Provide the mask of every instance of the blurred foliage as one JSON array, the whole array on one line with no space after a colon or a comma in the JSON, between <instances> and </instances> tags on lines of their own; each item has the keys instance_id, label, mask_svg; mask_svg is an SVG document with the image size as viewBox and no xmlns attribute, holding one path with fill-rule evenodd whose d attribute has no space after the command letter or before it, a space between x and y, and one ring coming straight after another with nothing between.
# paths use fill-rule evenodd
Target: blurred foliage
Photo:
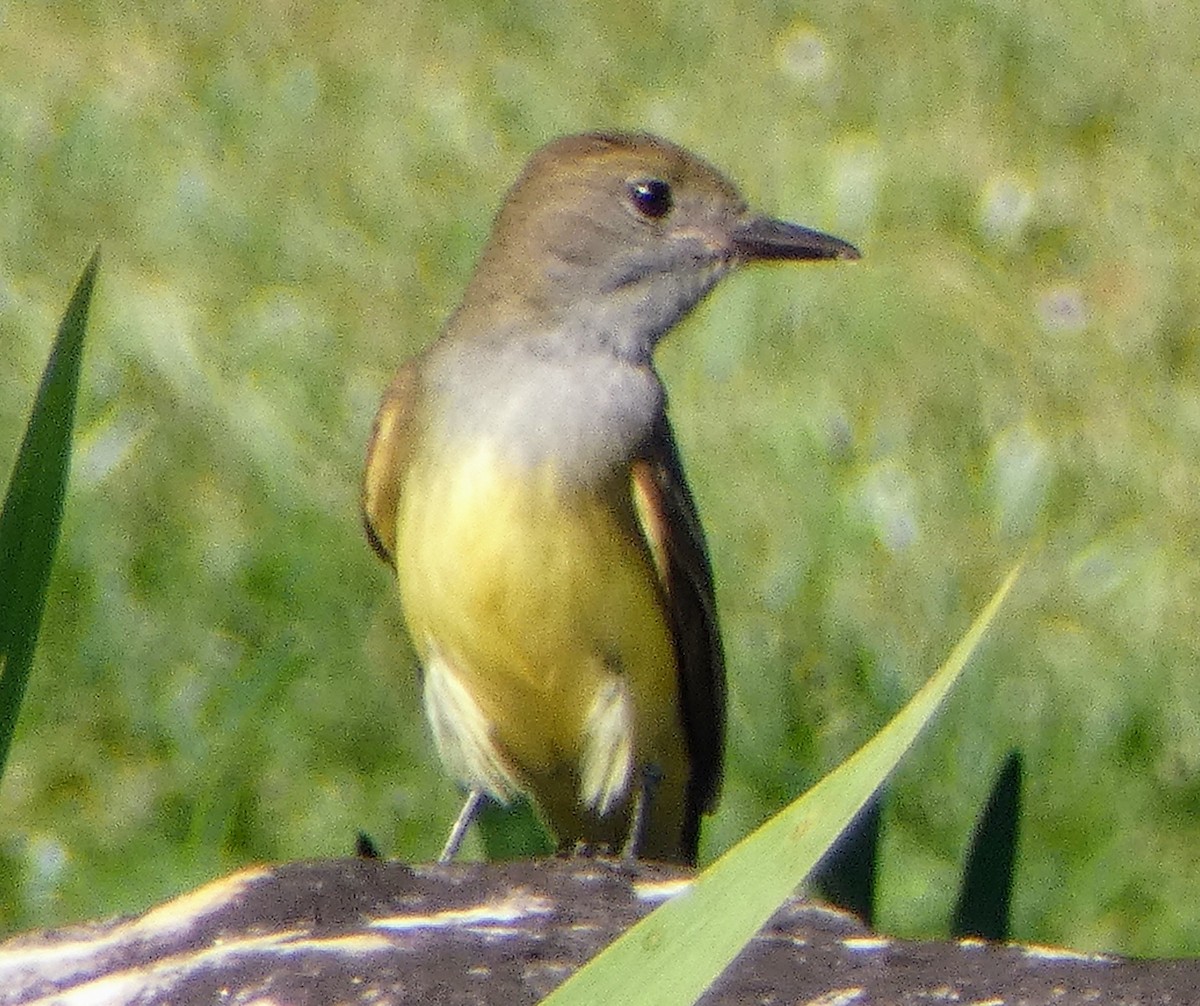
<instances>
[{"instance_id":1,"label":"blurred foliage","mask_svg":"<svg viewBox=\"0 0 1200 1006\"><path fill-rule=\"evenodd\" d=\"M944 933L971 824L1004 751L1021 746L1028 782L1012 920L1013 937L1151 955L1200 952L1200 922L1189 908L1200 880L1200 448L1200 239L1200 23L1188 4L973 2L756 4L541 4L119 5L68 5L0 4L0 475L7 472L81 246L103 243L66 519L33 676L0 798L0 927L11 929L140 908L247 861L350 854L362 828L391 856L433 857L460 802L431 753L393 590L363 540L355 508L361 457L377 397L397 361L426 343L454 304L498 202L528 153L551 136L597 126L649 128L697 150L727 171L756 206L845 236L867 254L857 267L763 267L730 280L660 351L678 434L712 545L731 673L729 766L720 813L708 821L703 852L715 855L808 785L879 727L942 658L1026 544L1038 547L976 667L897 777L885 810L878 925L903 934Z\"/></svg>"}]
</instances>

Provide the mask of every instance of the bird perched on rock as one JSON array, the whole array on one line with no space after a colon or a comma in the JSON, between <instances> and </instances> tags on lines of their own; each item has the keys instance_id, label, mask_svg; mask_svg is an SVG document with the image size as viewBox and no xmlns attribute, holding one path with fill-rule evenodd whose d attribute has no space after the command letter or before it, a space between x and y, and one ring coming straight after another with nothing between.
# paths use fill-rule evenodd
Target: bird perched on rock
<instances>
[{"instance_id":1,"label":"bird perched on rock","mask_svg":"<svg viewBox=\"0 0 1200 1006\"><path fill-rule=\"evenodd\" d=\"M460 304L433 345L401 367L380 405L368 453L363 496L366 531L375 550L396 569L403 612L422 668L424 705L441 761L471 793L442 855L451 858L483 794L504 802L527 793L562 847L585 844L667 861L695 863L700 815L715 805L721 778L725 720L724 662L706 545L669 422L663 385L652 364L655 346L733 267L758 261L857 259L856 248L829 235L751 212L733 184L699 158L664 140L645 134L594 133L557 139L534 154L508 195Z\"/></svg>"}]
</instances>

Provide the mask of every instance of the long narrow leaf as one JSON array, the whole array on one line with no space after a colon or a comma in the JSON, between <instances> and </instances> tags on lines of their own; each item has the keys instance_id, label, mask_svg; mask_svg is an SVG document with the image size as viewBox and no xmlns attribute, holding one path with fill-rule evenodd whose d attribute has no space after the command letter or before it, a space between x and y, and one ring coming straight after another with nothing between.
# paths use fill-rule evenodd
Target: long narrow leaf
<instances>
[{"instance_id":1,"label":"long narrow leaf","mask_svg":"<svg viewBox=\"0 0 1200 1006\"><path fill-rule=\"evenodd\" d=\"M956 938L971 936L1001 942L1008 940L1020 814L1023 762L1020 752L1013 750L1006 758L998 773L985 808L977 824L967 858L951 928L951 935Z\"/></svg>"},{"instance_id":2,"label":"long narrow leaf","mask_svg":"<svg viewBox=\"0 0 1200 1006\"><path fill-rule=\"evenodd\" d=\"M882 788L854 818L809 877L809 886L819 892L821 897L829 903L856 916L870 929L874 923L879 850L881 836L883 792Z\"/></svg>"},{"instance_id":3,"label":"long narrow leaf","mask_svg":"<svg viewBox=\"0 0 1200 1006\"><path fill-rule=\"evenodd\" d=\"M83 272L63 318L41 382L0 515L0 778L3 772L27 681L40 625L52 561L59 534L70 457L71 439L87 316L99 261L97 250Z\"/></svg>"},{"instance_id":4,"label":"long narrow leaf","mask_svg":"<svg viewBox=\"0 0 1200 1006\"><path fill-rule=\"evenodd\" d=\"M601 1002L688 1006L695 1002L802 881L833 841L898 763L943 700L996 615L1018 575L1018 563L951 654L948 660L881 732L811 790L725 854L697 878L689 890L660 907L621 937L542 1002L547 1006L582 1006Z\"/></svg>"}]
</instances>

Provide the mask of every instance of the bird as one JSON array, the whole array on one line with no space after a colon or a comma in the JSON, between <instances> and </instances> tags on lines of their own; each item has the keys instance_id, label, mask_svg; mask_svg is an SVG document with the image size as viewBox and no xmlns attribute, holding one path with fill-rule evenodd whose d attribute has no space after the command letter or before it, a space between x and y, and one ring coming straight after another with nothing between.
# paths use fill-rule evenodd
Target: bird
<instances>
[{"instance_id":1,"label":"bird","mask_svg":"<svg viewBox=\"0 0 1200 1006\"><path fill-rule=\"evenodd\" d=\"M667 412L666 393L652 356L659 341L732 269L755 262L858 259L856 247L831 235L753 212L732 182L704 160L673 143L648 133L593 132L556 139L534 152L504 200L460 302L434 342L402 364L382 397L370 438L362 488L362 510L368 542L396 574L401 609L420 667L424 710L442 765L469 793L440 857L450 861L485 797L506 804L527 795L562 851L592 849L694 866L702 815L715 809L722 777L726 720L725 658L717 620L710 555Z\"/></svg>"}]
</instances>

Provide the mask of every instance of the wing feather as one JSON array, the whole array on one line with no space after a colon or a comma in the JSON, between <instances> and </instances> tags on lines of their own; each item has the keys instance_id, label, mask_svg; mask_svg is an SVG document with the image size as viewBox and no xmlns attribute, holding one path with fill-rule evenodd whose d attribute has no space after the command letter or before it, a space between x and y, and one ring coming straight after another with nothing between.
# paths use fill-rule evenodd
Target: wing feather
<instances>
[{"instance_id":1,"label":"wing feather","mask_svg":"<svg viewBox=\"0 0 1200 1006\"><path fill-rule=\"evenodd\" d=\"M688 790L685 835L694 850L700 814L715 808L722 776L726 705L724 654L716 617L714 588L710 559L694 501L686 481L670 424L664 415L632 469L632 489L642 527L666 596L679 664L679 678L684 730L693 771Z\"/></svg>"},{"instance_id":2,"label":"wing feather","mask_svg":"<svg viewBox=\"0 0 1200 1006\"><path fill-rule=\"evenodd\" d=\"M361 505L364 527L371 546L382 559L394 568L398 505L404 475L412 456L415 444L415 423L420 390L420 379L415 361L411 361L399 369L385 393L376 416L367 452L361 498Z\"/></svg>"}]
</instances>

